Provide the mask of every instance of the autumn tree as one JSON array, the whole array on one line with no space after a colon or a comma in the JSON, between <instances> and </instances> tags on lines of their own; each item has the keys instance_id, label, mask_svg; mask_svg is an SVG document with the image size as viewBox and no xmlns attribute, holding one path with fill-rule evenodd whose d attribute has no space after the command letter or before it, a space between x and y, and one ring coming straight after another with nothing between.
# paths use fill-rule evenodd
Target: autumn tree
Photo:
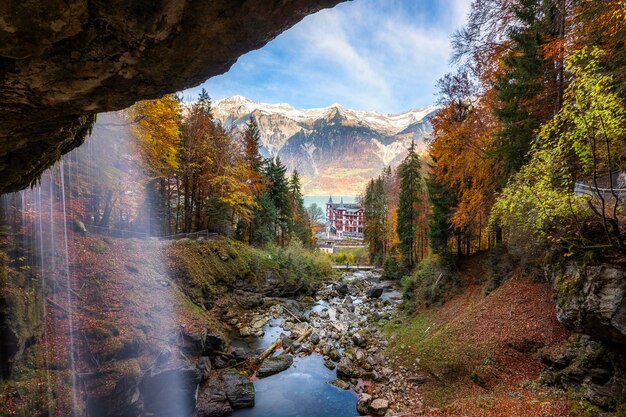
<instances>
[{"instance_id":1,"label":"autumn tree","mask_svg":"<svg viewBox=\"0 0 626 417\"><path fill-rule=\"evenodd\" d=\"M147 215L151 222L153 232L171 233L174 220L172 202L174 189L172 182L179 167L179 150L181 141L180 118L181 120L180 101L175 95L170 94L154 100L147 100L139 102L130 108L128 112L132 121L131 126L136 138L136 148L138 152L140 161L147 176L146 191L146 204L149 212L156 212L156 216Z\"/></svg>"},{"instance_id":2,"label":"autumn tree","mask_svg":"<svg viewBox=\"0 0 626 417\"><path fill-rule=\"evenodd\" d=\"M584 48L572 54L568 66L573 78L565 93L563 106L551 121L545 124L533 144L531 161L520 172L498 200L492 219L511 230L512 235L533 235L536 242L564 241L570 249L577 247L585 247L598 239L593 230L584 226L589 216L595 216L601 228L605 244L619 248L623 247L623 225L620 221L622 206L614 173L624 169L621 158L626 142L626 105L616 92L615 83L612 77L603 73L599 62L603 52L596 48ZM581 189L577 194L573 193L577 186ZM583 201L588 209L583 210Z\"/></svg>"}]
</instances>

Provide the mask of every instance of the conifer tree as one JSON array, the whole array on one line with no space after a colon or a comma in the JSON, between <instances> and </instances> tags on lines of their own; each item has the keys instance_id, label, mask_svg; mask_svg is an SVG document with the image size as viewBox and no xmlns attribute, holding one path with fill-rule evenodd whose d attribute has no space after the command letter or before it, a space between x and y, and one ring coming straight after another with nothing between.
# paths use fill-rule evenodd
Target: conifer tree
<instances>
[{"instance_id":1,"label":"conifer tree","mask_svg":"<svg viewBox=\"0 0 626 417\"><path fill-rule=\"evenodd\" d=\"M291 206L290 202L288 181L286 177L286 168L282 163L279 157L271 158L266 162L264 173L268 183L268 196L272 202L276 210L275 212L276 216L274 222L274 234L279 245L283 245L287 243L291 214Z\"/></svg>"},{"instance_id":2,"label":"conifer tree","mask_svg":"<svg viewBox=\"0 0 626 417\"><path fill-rule=\"evenodd\" d=\"M289 190L291 202L291 231L295 237L296 237L306 245L310 245L312 243L311 230L311 226L307 211L304 206L304 201L302 192L301 181L298 171L294 169L289 181Z\"/></svg>"},{"instance_id":3,"label":"conifer tree","mask_svg":"<svg viewBox=\"0 0 626 417\"><path fill-rule=\"evenodd\" d=\"M418 234L420 230L419 217L420 219L419 205L422 201L423 193L423 185L420 172L421 166L419 157L415 151L415 144L412 142L407 155L399 167L398 172L400 180L400 188L398 208L398 213L397 232L400 240L399 247L404 265L409 269L412 269L419 259L419 250L420 238Z\"/></svg>"},{"instance_id":4,"label":"conifer tree","mask_svg":"<svg viewBox=\"0 0 626 417\"><path fill-rule=\"evenodd\" d=\"M453 209L457 204L457 194L442 178L433 172L426 181L428 193L428 198L431 205L431 209L429 217L428 239L433 253L440 254L447 254L449 241L453 234L453 227L451 221L453 213ZM434 157L433 165L431 171L437 171L437 161Z\"/></svg>"},{"instance_id":5,"label":"conifer tree","mask_svg":"<svg viewBox=\"0 0 626 417\"><path fill-rule=\"evenodd\" d=\"M248 121L244 133L244 150L245 160L247 161L248 165L253 172L260 174L263 163L263 159L260 153L260 132L255 118L251 116Z\"/></svg>"},{"instance_id":6,"label":"conifer tree","mask_svg":"<svg viewBox=\"0 0 626 417\"><path fill-rule=\"evenodd\" d=\"M257 199L257 205L252 222L250 241L253 245L260 246L275 242L276 237L275 226L277 216L276 209L272 200L269 195L269 191L265 190Z\"/></svg>"},{"instance_id":7,"label":"conifer tree","mask_svg":"<svg viewBox=\"0 0 626 417\"><path fill-rule=\"evenodd\" d=\"M267 185L262 171L263 167L264 161L260 153L260 133L255 118L251 116L247 123L243 136L243 162L245 165L246 175L246 182L254 196L254 203L250 206L251 215L249 220L241 219L238 223L236 231L236 237L240 240L251 243L254 223L252 220L259 215L261 210L267 210L262 205L260 200L263 196L265 189Z\"/></svg>"},{"instance_id":8,"label":"conifer tree","mask_svg":"<svg viewBox=\"0 0 626 417\"><path fill-rule=\"evenodd\" d=\"M368 183L365 194L363 198L364 214L364 239L368 243L370 262L377 264L382 264L385 250L384 243L386 228L386 217L388 209L387 193L385 187L385 180L384 175L373 180Z\"/></svg>"},{"instance_id":9,"label":"conifer tree","mask_svg":"<svg viewBox=\"0 0 626 417\"><path fill-rule=\"evenodd\" d=\"M543 49L547 41L547 20L550 16L542 9L542 1L534 0L519 0L512 8L520 23L509 29L508 34L511 44L508 53L503 57L504 71L497 77L495 86L499 103L493 112L501 123L494 149L495 154L502 160L505 172L502 181L506 181L510 175L516 172L526 161L532 139L542 123L551 116L554 106L547 97L546 86L553 74L549 67L551 63L546 60Z\"/></svg>"}]
</instances>

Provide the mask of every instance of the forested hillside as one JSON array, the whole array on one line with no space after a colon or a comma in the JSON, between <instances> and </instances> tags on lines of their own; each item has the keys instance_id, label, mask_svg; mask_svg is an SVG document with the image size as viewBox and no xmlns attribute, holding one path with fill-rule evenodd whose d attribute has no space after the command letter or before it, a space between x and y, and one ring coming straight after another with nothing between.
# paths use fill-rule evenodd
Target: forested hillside
<instances>
[{"instance_id":1,"label":"forested hillside","mask_svg":"<svg viewBox=\"0 0 626 417\"><path fill-rule=\"evenodd\" d=\"M433 253L468 255L501 243L516 247L519 256L530 259L546 250L559 251L569 256L595 250L620 254L623 247L622 228L624 176L625 98L623 62L626 58L624 51L624 6L622 2L514 1L485 0L474 2L468 25L455 35L453 60L459 69L439 80L439 100L444 109L433 118L434 134L427 157L417 164L409 157L405 161L421 179L417 184L419 191L411 199L417 212L428 213L428 218L416 216L414 245L419 245L426 229ZM405 194L396 182L401 181L403 167L393 175L387 169L378 181L373 181L368 190L381 186L391 207L397 206ZM388 212L386 220L379 216L384 212L374 210L370 215L391 232L397 222ZM397 243L393 233L384 245L374 244L376 255L386 255ZM371 239L380 239L381 233L370 233Z\"/></svg>"},{"instance_id":2,"label":"forested hillside","mask_svg":"<svg viewBox=\"0 0 626 417\"><path fill-rule=\"evenodd\" d=\"M585 342L565 342L571 353L606 349L587 362L605 370L607 377L598 379L583 369L575 382L559 377L551 383L565 387L582 386L586 398L605 410L613 410L625 398L622 356L613 354L621 350L625 339L622 298L626 291L623 277L626 180L624 161L626 153L626 47L626 5L621 1L515 0L474 0L467 25L454 35L452 60L456 69L438 82L441 110L433 119L433 137L426 155L420 159L412 149L397 170L385 169L380 177L371 181L364 192L366 235L372 261L384 266L387 276L402 279L408 310L426 311L476 284L476 279L468 283L465 258L478 255L482 261L480 284L490 293L508 279L534 279L551 285L556 303L555 314L563 325L587 338ZM568 369L571 358L562 366Z\"/></svg>"},{"instance_id":3,"label":"forested hillside","mask_svg":"<svg viewBox=\"0 0 626 417\"><path fill-rule=\"evenodd\" d=\"M143 101L124 111L100 115L86 144L68 155L56 169L47 172L40 181L40 197L31 191L24 195L14 194L4 197L0 218L10 223L19 220L19 213L32 214L37 198L53 196L63 191L67 193L67 207L73 221L94 232L137 237L160 237L200 231L206 231L232 237L260 246L270 243L285 245L294 237L307 245L312 244L309 218L304 206L300 176L296 171L289 174L279 158L264 158L260 155L258 130L254 119L249 119L247 128L242 133L228 134L219 122L213 118L209 96L204 91L195 105L183 113L180 100L173 94L155 100Z\"/></svg>"}]
</instances>

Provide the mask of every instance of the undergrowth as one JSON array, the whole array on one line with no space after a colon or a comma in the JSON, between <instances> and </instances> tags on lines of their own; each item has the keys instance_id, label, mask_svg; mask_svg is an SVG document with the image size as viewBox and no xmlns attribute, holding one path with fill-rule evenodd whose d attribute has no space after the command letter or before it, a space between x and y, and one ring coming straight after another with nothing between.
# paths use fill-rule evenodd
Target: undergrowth
<instances>
[{"instance_id":1,"label":"undergrowth","mask_svg":"<svg viewBox=\"0 0 626 417\"><path fill-rule=\"evenodd\" d=\"M446 258L436 255L431 256L421 261L414 273L403 276L400 280L404 301L404 309L412 311L419 307L427 307L444 302L446 293L458 286L458 279L454 269L454 263Z\"/></svg>"},{"instance_id":2,"label":"undergrowth","mask_svg":"<svg viewBox=\"0 0 626 417\"><path fill-rule=\"evenodd\" d=\"M174 243L168 250L171 274L180 282L181 286L194 302L210 307L219 293L218 285L230 288L243 287L255 291L261 291L268 281L273 281L278 286L288 286L297 292L310 293L324 281L333 278L336 273L333 269L331 261L325 254L305 248L299 241L293 241L285 247L268 246L262 250L230 239L222 238L205 242L181 241Z\"/></svg>"}]
</instances>

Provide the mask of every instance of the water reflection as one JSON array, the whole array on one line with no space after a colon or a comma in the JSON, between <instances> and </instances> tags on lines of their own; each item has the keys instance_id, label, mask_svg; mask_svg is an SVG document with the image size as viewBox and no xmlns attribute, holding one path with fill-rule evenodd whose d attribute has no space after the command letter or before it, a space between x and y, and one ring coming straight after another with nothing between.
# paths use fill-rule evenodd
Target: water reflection
<instances>
[{"instance_id":1,"label":"water reflection","mask_svg":"<svg viewBox=\"0 0 626 417\"><path fill-rule=\"evenodd\" d=\"M324 366L322 357L318 355L312 355L300 358L296 358L292 367L282 373L254 381L256 393L255 408L236 411L232 416L239 417L339 417L353 417L356 413L356 394L350 390L343 390L327 383L336 378L336 373Z\"/></svg>"}]
</instances>

